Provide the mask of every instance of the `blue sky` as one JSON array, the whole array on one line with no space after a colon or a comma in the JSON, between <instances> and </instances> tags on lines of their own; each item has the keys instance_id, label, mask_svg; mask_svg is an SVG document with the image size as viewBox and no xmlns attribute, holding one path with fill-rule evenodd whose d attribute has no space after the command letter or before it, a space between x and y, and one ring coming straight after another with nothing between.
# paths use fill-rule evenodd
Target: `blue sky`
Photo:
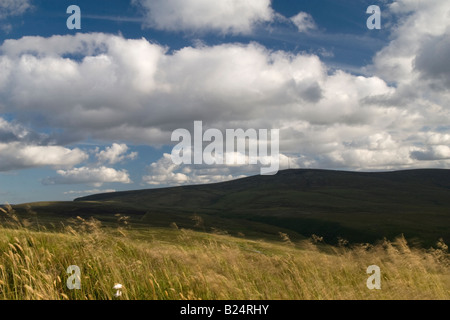
<instances>
[{"instance_id":1,"label":"blue sky","mask_svg":"<svg viewBox=\"0 0 450 320\"><path fill-rule=\"evenodd\" d=\"M192 129L194 121L203 121L205 128L230 129L280 129L280 170L288 167L376 171L415 168L448 168L450 163L449 133L450 41L449 2L444 0L428 1L407 0L389 1L347 0L343 1L245 0L106 0L96 1L28 0L0 0L0 202L19 203L35 201L67 200L93 193L223 181L259 173L256 165L175 165L169 157L173 147L170 133L179 128ZM66 8L75 4L81 8L81 30L68 30ZM372 4L381 8L381 30L368 30L366 23L370 15L365 11Z\"/></svg>"}]
</instances>

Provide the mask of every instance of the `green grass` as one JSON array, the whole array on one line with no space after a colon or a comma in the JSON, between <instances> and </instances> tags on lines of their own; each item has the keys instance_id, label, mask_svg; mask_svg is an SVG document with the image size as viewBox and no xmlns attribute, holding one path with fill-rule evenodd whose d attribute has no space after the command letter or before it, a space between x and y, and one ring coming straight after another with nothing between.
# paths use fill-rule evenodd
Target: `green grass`
<instances>
[{"instance_id":1,"label":"green grass","mask_svg":"<svg viewBox=\"0 0 450 320\"><path fill-rule=\"evenodd\" d=\"M1 213L4 219L0 231L0 299L49 299L53 300L68 299L95 300L124 299L140 300L251 299L287 300L292 299L450 299L449 255L447 246L442 242L433 249L413 248L401 237L393 242L385 241L376 245L331 246L308 239L300 241L292 241L287 234L280 234L277 240L256 240L228 235L200 232L179 228L173 223L172 228L142 227L134 228L124 216L115 216L116 222L105 226L96 220L80 218L68 221L51 232L35 220L21 220L11 207ZM370 290L366 287L367 267L374 264L381 268L381 290ZM69 265L78 265L81 270L81 290L69 290L66 285L68 277L66 270ZM115 297L113 287L117 282L124 286L122 297Z\"/></svg>"}]
</instances>

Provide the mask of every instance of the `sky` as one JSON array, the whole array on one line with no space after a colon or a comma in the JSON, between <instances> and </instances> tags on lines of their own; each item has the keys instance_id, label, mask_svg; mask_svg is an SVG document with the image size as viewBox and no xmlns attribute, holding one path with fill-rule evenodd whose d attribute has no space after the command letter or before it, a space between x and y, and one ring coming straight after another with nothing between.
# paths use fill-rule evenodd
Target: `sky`
<instances>
[{"instance_id":1,"label":"sky","mask_svg":"<svg viewBox=\"0 0 450 320\"><path fill-rule=\"evenodd\" d=\"M175 164L170 157L176 142L171 139L172 133L180 127L192 132L194 121L202 121L204 129L256 129L279 130L280 170L290 168L313 168L356 171L384 171L419 168L450 168L450 2L446 0L411 0L381 1L369 0L120 0L72 1L58 0L0 0L0 203L16 203L68 200L95 193L217 182L259 174L259 166L252 164ZM381 29L369 29L366 22L372 15L365 10L372 5L380 6L381 13ZM67 24L73 12L66 13L70 5L79 6L81 29L68 29Z\"/></svg>"}]
</instances>

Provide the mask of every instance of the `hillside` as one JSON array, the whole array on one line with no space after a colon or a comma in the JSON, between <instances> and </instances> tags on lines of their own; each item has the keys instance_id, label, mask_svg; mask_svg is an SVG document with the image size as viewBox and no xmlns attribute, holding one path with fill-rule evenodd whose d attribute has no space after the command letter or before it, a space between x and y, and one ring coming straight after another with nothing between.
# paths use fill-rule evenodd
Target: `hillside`
<instances>
[{"instance_id":1,"label":"hillside","mask_svg":"<svg viewBox=\"0 0 450 320\"><path fill-rule=\"evenodd\" d=\"M303 240L294 244L288 241L258 241L181 229L153 228L142 230L123 228L100 228L98 224L80 220L77 224L59 232L34 231L27 229L8 229L0 226L0 267L0 300L190 300L191 304L200 299L204 304L206 300L382 300L426 299L448 300L450 296L449 257L443 243L434 250L411 248L402 237L393 242L387 241L375 246L357 245L350 247L336 247ZM369 264L376 264L382 271L381 290L368 290L366 270ZM80 290L69 290L65 282L70 280L66 270L69 265L79 266L82 277ZM166 313L176 319L179 308L166 308ZM117 282L123 285L122 294L117 296L117 292L113 287Z\"/></svg>"},{"instance_id":2,"label":"hillside","mask_svg":"<svg viewBox=\"0 0 450 320\"><path fill-rule=\"evenodd\" d=\"M182 227L194 228L193 214L200 218L195 228L204 231L219 230L234 234L244 234L251 237L276 237L280 231L287 233L294 239L316 235L323 236L328 243L335 243L339 237L354 242L373 242L387 237L391 239L402 234L408 239L432 246L440 237L449 243L450 237L450 170L430 169L370 173L321 170L284 170L273 176L257 176L226 182L213 184L99 194L77 199L73 202L33 204L33 210L67 216L81 215L86 216L92 215L107 221L113 221L113 213L129 214L133 222L143 225L166 227L173 222Z\"/></svg>"}]
</instances>

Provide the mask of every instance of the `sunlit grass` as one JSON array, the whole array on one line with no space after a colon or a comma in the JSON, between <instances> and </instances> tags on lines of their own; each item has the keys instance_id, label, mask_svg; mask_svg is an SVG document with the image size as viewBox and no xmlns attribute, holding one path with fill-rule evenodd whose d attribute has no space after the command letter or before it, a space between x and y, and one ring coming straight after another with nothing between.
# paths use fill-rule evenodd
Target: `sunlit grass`
<instances>
[{"instance_id":1,"label":"sunlit grass","mask_svg":"<svg viewBox=\"0 0 450 320\"><path fill-rule=\"evenodd\" d=\"M13 210L3 210L11 224L0 227L0 299L159 299L270 299L450 299L450 282L448 249L444 243L439 243L435 249L411 248L401 236L394 242L386 241L377 245L360 245L347 247L344 240L341 247L333 247L321 243L319 237L298 243L291 242L287 234L280 234L280 242L257 241L223 235L201 233L177 228L137 230L128 227L122 216L122 228L104 228L98 221L78 219L67 224L62 232L50 232L43 230L26 228L14 214ZM366 270L369 265L378 265L381 269L381 290L369 290L366 285L367 277ZM69 290L65 284L69 276L65 271L72 264L81 268L81 290ZM121 295L116 298L114 286L122 283Z\"/></svg>"}]
</instances>

